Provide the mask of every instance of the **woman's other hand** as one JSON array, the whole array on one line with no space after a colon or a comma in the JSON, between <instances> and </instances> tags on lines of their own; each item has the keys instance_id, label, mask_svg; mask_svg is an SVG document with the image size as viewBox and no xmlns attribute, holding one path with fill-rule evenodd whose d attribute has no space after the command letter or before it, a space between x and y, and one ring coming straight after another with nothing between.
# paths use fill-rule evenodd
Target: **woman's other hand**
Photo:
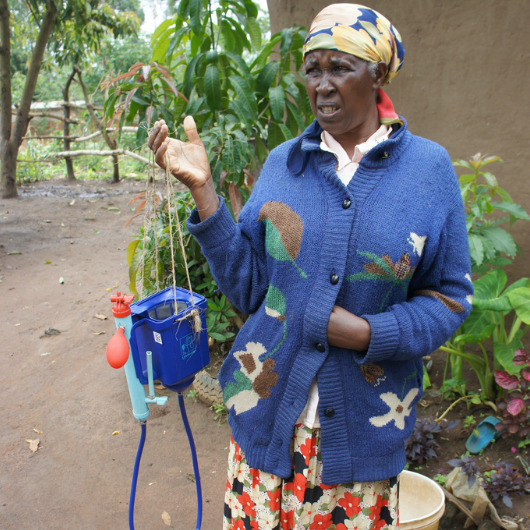
<instances>
[{"instance_id":1,"label":"woman's other hand","mask_svg":"<svg viewBox=\"0 0 530 530\"><path fill-rule=\"evenodd\" d=\"M168 128L164 120L159 120L155 123L148 140L148 146L155 154L155 161L162 169L166 169L166 154L170 173L191 190L190 191L195 201L200 218L203 221L218 210L219 202L211 174L207 154L203 143L198 133L194 118L188 115L183 123L188 142L183 142L168 137Z\"/></svg>"},{"instance_id":2,"label":"woman's other hand","mask_svg":"<svg viewBox=\"0 0 530 530\"><path fill-rule=\"evenodd\" d=\"M327 335L328 345L360 351L367 350L370 343L371 333L370 324L365 320L336 305L335 305L331 313L327 328Z\"/></svg>"}]
</instances>

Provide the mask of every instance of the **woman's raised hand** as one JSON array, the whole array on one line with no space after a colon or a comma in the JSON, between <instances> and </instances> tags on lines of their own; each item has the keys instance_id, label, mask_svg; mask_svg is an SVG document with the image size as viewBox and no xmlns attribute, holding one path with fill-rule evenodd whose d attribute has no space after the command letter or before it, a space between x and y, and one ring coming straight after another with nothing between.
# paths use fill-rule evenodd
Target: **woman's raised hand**
<instances>
[{"instance_id":1,"label":"woman's raised hand","mask_svg":"<svg viewBox=\"0 0 530 530\"><path fill-rule=\"evenodd\" d=\"M164 120L157 120L148 139L148 146L155 154L156 163L162 168L166 169L166 154L168 162L170 173L189 188L195 202L201 221L203 221L216 212L219 206L219 201L211 175L208 159L204 145L199 136L195 122L191 116L186 116L183 125L189 142L183 142L168 137L168 128Z\"/></svg>"},{"instance_id":2,"label":"woman's raised hand","mask_svg":"<svg viewBox=\"0 0 530 530\"><path fill-rule=\"evenodd\" d=\"M187 116L184 121L184 130L189 141L183 142L168 137L168 128L164 120L159 120L155 123L148 140L148 145L155 154L155 161L162 169L166 169L166 153L168 160L170 173L192 191L202 188L211 180L211 175L209 163L204 145L199 136L193 117Z\"/></svg>"}]
</instances>

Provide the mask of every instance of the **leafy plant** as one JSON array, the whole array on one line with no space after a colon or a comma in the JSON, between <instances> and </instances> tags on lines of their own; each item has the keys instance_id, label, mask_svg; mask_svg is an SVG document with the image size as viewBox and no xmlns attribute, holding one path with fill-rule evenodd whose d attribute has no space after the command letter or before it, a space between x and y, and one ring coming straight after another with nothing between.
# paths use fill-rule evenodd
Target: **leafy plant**
<instances>
[{"instance_id":1,"label":"leafy plant","mask_svg":"<svg viewBox=\"0 0 530 530\"><path fill-rule=\"evenodd\" d=\"M484 480L482 485L487 493L495 499L502 498L504 504L510 508L514 507L513 506L510 494L522 495L526 493L530 493L530 477L523 475L520 470L514 468L511 464L503 462L498 462L489 470L483 473Z\"/></svg>"},{"instance_id":2,"label":"leafy plant","mask_svg":"<svg viewBox=\"0 0 530 530\"><path fill-rule=\"evenodd\" d=\"M516 204L505 190L499 186L496 177L484 167L501 159L498 157L486 157L478 153L468 161L457 160L453 163L457 167L463 167L473 172L459 176L462 196L466 210L466 220L473 273L484 275L473 282L475 293L473 300L473 310L468 318L441 350L449 352L444 380L449 378L448 372L451 367L451 380L463 380L463 363L467 361L478 377L481 388L481 398L491 400L495 394L493 372L501 367L509 371L515 350L522 347L521 339L528 329L530 322L530 279L523 278L506 288L507 278L503 270L498 268L512 264L511 260L520 249L511 236L501 225L509 222L509 230L517 220L530 220L529 216L522 207ZM484 342L493 339L494 357L493 367L490 365ZM512 325L508 331L505 322L510 321L512 310L517 314ZM477 344L481 352L477 354L468 349L471 344ZM466 387L460 387L462 396ZM523 323L528 325L522 328Z\"/></svg>"},{"instance_id":3,"label":"leafy plant","mask_svg":"<svg viewBox=\"0 0 530 530\"><path fill-rule=\"evenodd\" d=\"M475 424L476 422L476 421L473 415L469 415L464 419L463 426L465 428L467 428Z\"/></svg>"},{"instance_id":4,"label":"leafy plant","mask_svg":"<svg viewBox=\"0 0 530 530\"><path fill-rule=\"evenodd\" d=\"M295 27L284 30L263 45L260 26L256 19L258 9L252 0L180 1L176 14L158 27L152 37L153 52L151 65L135 64L129 71L112 80L106 105L107 119L119 116L121 126L139 120L137 143L141 146L145 141L150 122L163 117L170 129L170 136L185 139L181 122L184 115L192 115L207 149L214 181L219 193L229 200L236 217L240 207L236 211L234 202L244 203L249 194L249 169L265 161L269 150L302 131L312 120L311 109L302 81L291 69L298 70L302 63L301 49L306 32ZM279 53L274 50L279 44Z\"/></svg>"},{"instance_id":5,"label":"leafy plant","mask_svg":"<svg viewBox=\"0 0 530 530\"><path fill-rule=\"evenodd\" d=\"M141 215L144 208L148 208L148 218L152 214L154 219L140 229L140 233L129 244L127 250L127 259L129 267L130 290L138 298L142 298L167 287L173 285L173 269L172 264L170 234L174 235L175 284L179 286L187 286L187 277L183 257L178 247L177 222L180 222L187 255L187 263L193 290L206 297L208 306L206 316L209 336L219 342L224 342L236 336L232 330L242 326L242 321L226 297L220 294L211 274L208 263L203 257L199 245L186 229L186 220L192 207L192 200L190 192L178 192L174 194L176 212L171 211L171 230L169 224L168 198L157 192L152 202L147 205L145 191L133 199L131 203L138 203L136 216ZM140 282L140 293L137 289Z\"/></svg>"},{"instance_id":6,"label":"leafy plant","mask_svg":"<svg viewBox=\"0 0 530 530\"><path fill-rule=\"evenodd\" d=\"M508 436L514 434L518 434L526 439L530 433L530 354L524 350L520 349L515 352L513 361L513 365L519 368L520 371L518 375L502 370L495 371L495 380L500 387L508 391L507 397L497 404L503 415L503 422L496 425L497 430Z\"/></svg>"},{"instance_id":7,"label":"leafy plant","mask_svg":"<svg viewBox=\"0 0 530 530\"><path fill-rule=\"evenodd\" d=\"M461 459L454 459L446 463L459 468L468 476L468 486L471 488L479 479L482 486L489 495L495 500L501 498L506 505L511 508L513 507L510 494L516 494L521 495L525 493L530 493L530 477L521 475L523 474L509 463L502 462L498 462L485 471L481 471L475 458L464 455Z\"/></svg>"},{"instance_id":8,"label":"leafy plant","mask_svg":"<svg viewBox=\"0 0 530 530\"><path fill-rule=\"evenodd\" d=\"M150 124L162 117L168 125L172 137L186 139L181 124L184 115L193 115L206 148L216 189L224 198L235 219L250 194L254 180L252 173L266 158L270 149L301 132L312 120L311 109L302 81L292 70L298 70L302 63L301 49L306 32L296 27L283 30L264 44L257 18L257 6L250 0L183 0L178 4L177 13L158 27L152 36L153 56L150 64L136 63L127 72L112 79L108 85L109 96L105 103L106 119L117 119L119 129L138 120L137 146L145 144ZM150 293L172 283L167 201L161 195L155 207L156 219L130 243L127 252L132 292L138 295L135 283L142 281L142 293ZM185 229L185 217L190 210L191 198L190 194L177 194L177 211L184 233L187 260L193 289L208 299L207 321L210 337L219 343L229 340L243 323L228 300L220 294L198 245ZM183 258L177 257L176 284L181 285L185 283ZM141 195L137 215L146 207L145 196Z\"/></svg>"},{"instance_id":9,"label":"leafy plant","mask_svg":"<svg viewBox=\"0 0 530 530\"><path fill-rule=\"evenodd\" d=\"M417 462L421 465L424 460L438 459L436 452L440 447L434 436L451 429L458 425L458 421L447 422L445 419L440 422L433 421L432 418L417 418L412 434L406 441L406 455L408 463Z\"/></svg>"},{"instance_id":10,"label":"leafy plant","mask_svg":"<svg viewBox=\"0 0 530 530\"><path fill-rule=\"evenodd\" d=\"M506 273L501 269L493 269L473 282L475 293L473 300L473 309L469 317L458 329L451 339L440 349L449 353L444 380L448 375L448 367L452 367L452 380L464 380L462 373L462 363L455 360L467 361L478 377L481 389L481 398L491 401L495 396L494 371L501 368L511 373L519 372L512 362L516 350L522 348L522 338L528 331L530 323L530 279L522 278L505 288L507 281ZM492 367L487 354L485 344L490 338L493 342L494 358ZM471 344L479 345L480 355L468 349ZM515 312L511 326L506 324Z\"/></svg>"},{"instance_id":11,"label":"leafy plant","mask_svg":"<svg viewBox=\"0 0 530 530\"><path fill-rule=\"evenodd\" d=\"M473 487L480 475L481 474L480 469L478 466L477 459L466 455L465 455L458 459L453 459L447 462L450 465L454 467L459 467L468 477L468 484L469 488Z\"/></svg>"},{"instance_id":12,"label":"leafy plant","mask_svg":"<svg viewBox=\"0 0 530 530\"><path fill-rule=\"evenodd\" d=\"M514 203L508 192L499 186L495 176L483 168L494 162L502 162L498 156L483 156L478 152L469 161L461 160L454 161L454 166L468 169L473 172L459 176L462 197L466 208L466 218L472 264L474 273L484 274L492 267L506 266L512 263L509 258L513 258L520 249L507 231L499 226L508 221L510 229L518 219L530 220L530 217L520 205ZM509 216L495 217L496 210ZM498 195L499 201L493 201Z\"/></svg>"},{"instance_id":13,"label":"leafy plant","mask_svg":"<svg viewBox=\"0 0 530 530\"><path fill-rule=\"evenodd\" d=\"M447 479L447 476L440 473L437 473L432 479L443 487L445 487Z\"/></svg>"},{"instance_id":14,"label":"leafy plant","mask_svg":"<svg viewBox=\"0 0 530 530\"><path fill-rule=\"evenodd\" d=\"M225 424L228 419L228 410L224 403L217 403L209 407L214 413L215 414L214 418L218 423L220 425Z\"/></svg>"}]
</instances>

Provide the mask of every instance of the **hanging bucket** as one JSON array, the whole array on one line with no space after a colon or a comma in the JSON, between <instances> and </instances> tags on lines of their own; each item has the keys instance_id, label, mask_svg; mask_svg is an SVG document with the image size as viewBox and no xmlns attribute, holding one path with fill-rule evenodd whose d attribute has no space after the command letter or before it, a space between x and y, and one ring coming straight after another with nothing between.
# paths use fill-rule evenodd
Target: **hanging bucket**
<instances>
[{"instance_id":1,"label":"hanging bucket","mask_svg":"<svg viewBox=\"0 0 530 530\"><path fill-rule=\"evenodd\" d=\"M176 288L177 311L174 310L175 298L173 288L169 287L130 306L133 325L131 331L130 343L136 374L142 384L148 384L146 351L152 352L154 379L158 379L165 387L177 392L192 384L195 374L210 363L205 313L207 305L206 298L193 293L193 304L190 292L180 288ZM201 330L198 334L193 327L193 319L190 315L195 309L199 312L201 323Z\"/></svg>"},{"instance_id":2,"label":"hanging bucket","mask_svg":"<svg viewBox=\"0 0 530 530\"><path fill-rule=\"evenodd\" d=\"M404 471L400 474L399 493L399 526L400 530L438 530L439 522L445 511L445 499L443 491L439 485L429 478L417 473L408 471Z\"/></svg>"}]
</instances>

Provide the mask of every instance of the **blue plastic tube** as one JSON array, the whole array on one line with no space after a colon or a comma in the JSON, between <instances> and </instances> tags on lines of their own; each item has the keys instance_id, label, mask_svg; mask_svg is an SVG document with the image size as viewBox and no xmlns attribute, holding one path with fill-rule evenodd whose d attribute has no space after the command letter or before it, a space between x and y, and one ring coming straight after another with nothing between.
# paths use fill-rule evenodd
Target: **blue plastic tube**
<instances>
[{"instance_id":1,"label":"blue plastic tube","mask_svg":"<svg viewBox=\"0 0 530 530\"><path fill-rule=\"evenodd\" d=\"M191 452L196 485L198 506L196 530L200 530L202 521L202 510L203 506L202 499L202 494L199 470L197 455L193 437L188 420L183 397L181 393L177 393L178 401L182 418L188 438Z\"/></svg>"},{"instance_id":2,"label":"blue plastic tube","mask_svg":"<svg viewBox=\"0 0 530 530\"><path fill-rule=\"evenodd\" d=\"M146 436L146 424L142 422L141 427L141 437L137 453L133 475L131 489L129 507L129 524L130 530L134 530L134 509L136 490L138 477L141 458L145 442Z\"/></svg>"}]
</instances>

